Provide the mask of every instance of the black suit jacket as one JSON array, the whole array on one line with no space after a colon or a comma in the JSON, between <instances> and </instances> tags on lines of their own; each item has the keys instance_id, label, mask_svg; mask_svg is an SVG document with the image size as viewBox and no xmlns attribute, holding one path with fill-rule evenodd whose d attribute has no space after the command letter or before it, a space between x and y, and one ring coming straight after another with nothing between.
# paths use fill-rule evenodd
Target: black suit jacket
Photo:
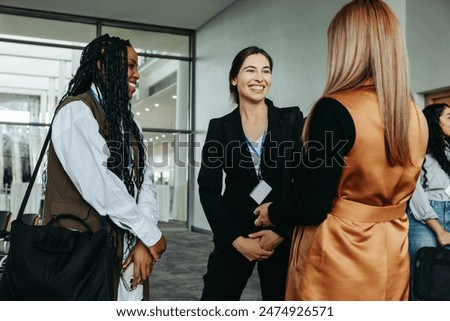
<instances>
[{"instance_id":1,"label":"black suit jacket","mask_svg":"<svg viewBox=\"0 0 450 321\"><path fill-rule=\"evenodd\" d=\"M238 107L230 113L222 117L211 120L202 152L202 163L198 178L200 200L207 218L212 230L215 244L221 248L229 245L239 236L247 237L249 233L261 230L253 225L256 218L253 212L258 205L249 195L258 183L253 161L245 138ZM287 210L289 193L282 193L282 179L283 169L294 166L298 159L286 159L287 154L299 156L300 141L303 124L303 115L298 107L294 109L293 130L288 141L283 141L289 123L283 121L281 108L275 107L271 101L266 99L268 107L268 127L263 146L261 161L261 170L263 179L273 188L263 202L273 202L277 204L276 208L280 211ZM288 240L291 236L293 227L288 225L280 226L270 228ZM223 191L223 173L225 173L225 188Z\"/></svg>"}]
</instances>

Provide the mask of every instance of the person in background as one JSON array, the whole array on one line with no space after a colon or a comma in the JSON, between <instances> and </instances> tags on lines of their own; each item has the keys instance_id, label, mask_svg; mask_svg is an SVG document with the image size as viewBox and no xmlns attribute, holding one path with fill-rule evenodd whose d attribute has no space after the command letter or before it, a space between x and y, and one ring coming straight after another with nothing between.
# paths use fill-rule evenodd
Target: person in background
<instances>
[{"instance_id":1,"label":"person in background","mask_svg":"<svg viewBox=\"0 0 450 321\"><path fill-rule=\"evenodd\" d=\"M117 263L114 267L114 296L119 300L137 300L148 299L148 288L144 292L143 283L148 287L148 278L155 262L159 260L166 247L166 240L157 226L157 217L156 188L152 182L153 170L146 157L141 128L133 118L130 102L139 78L137 53L129 41L105 34L95 39L85 47L82 53L79 66L57 108L52 126L51 142L48 156L47 177L43 219L44 225L60 213L70 213L83 219L94 231L100 227L100 216L107 217L107 225L116 250ZM134 265L133 280L133 291L128 291L119 277L121 269L127 267L132 261ZM61 219L59 224L65 227L83 230L82 226L71 220Z\"/></svg>"},{"instance_id":2,"label":"person in background","mask_svg":"<svg viewBox=\"0 0 450 321\"><path fill-rule=\"evenodd\" d=\"M230 113L222 117L210 120L202 155L202 162L198 178L200 200L213 233L214 250L209 257L201 300L239 300L256 264L257 266L263 300L284 300L287 267L293 227L281 225L273 228L256 228L253 224L253 213L258 204L272 202L276 203L280 212L286 209L290 183L283 184L282 174L291 175L289 168L294 160L284 158L296 145L300 152L300 139L303 122L302 114L298 107L291 113L293 122L291 136L283 142L283 134L289 125L284 126L282 108L275 107L271 100L266 98L272 83L273 62L268 53L259 47L251 46L240 51L234 58L229 74L229 87L232 98L238 106ZM222 193L223 174L225 173L225 188ZM261 196L252 198L252 190Z\"/></svg>"},{"instance_id":3,"label":"person in background","mask_svg":"<svg viewBox=\"0 0 450 321\"><path fill-rule=\"evenodd\" d=\"M296 172L299 177L294 200L290 211L283 213L261 211L254 225L275 226L290 221L297 226L293 236L286 292L286 300L407 300L409 295L408 218L406 214L407 202L412 196L425 154L428 132L425 117L412 99L408 82L407 56L398 20L386 3L380 0L354 0L345 5L334 17L328 29L328 79L323 95L315 104L307 118L303 135L304 145L301 165Z\"/></svg>"},{"instance_id":4,"label":"person in background","mask_svg":"<svg viewBox=\"0 0 450 321\"><path fill-rule=\"evenodd\" d=\"M450 129L450 107L446 104L432 104L425 107L423 112L427 120L429 131L427 153L422 168L420 177L409 205L409 250L411 261L411 284L413 287L415 261L417 252L421 247L427 247L446 246L450 245ZM414 296L411 292L411 299L414 300Z\"/></svg>"}]
</instances>

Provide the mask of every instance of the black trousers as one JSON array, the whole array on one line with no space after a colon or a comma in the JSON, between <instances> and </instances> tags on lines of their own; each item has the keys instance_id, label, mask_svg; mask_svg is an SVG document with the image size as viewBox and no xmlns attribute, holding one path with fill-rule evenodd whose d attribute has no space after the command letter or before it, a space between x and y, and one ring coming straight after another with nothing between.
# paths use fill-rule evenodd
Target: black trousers
<instances>
[{"instance_id":1,"label":"black trousers","mask_svg":"<svg viewBox=\"0 0 450 321\"><path fill-rule=\"evenodd\" d=\"M203 278L204 284L201 300L206 301L238 301L253 271L256 263L260 282L262 300L267 301L282 301L285 297L285 290L290 248L291 239L282 242L275 250L274 254L268 260L250 262L231 245L223 250L216 249L210 254L207 267L207 271Z\"/></svg>"}]
</instances>

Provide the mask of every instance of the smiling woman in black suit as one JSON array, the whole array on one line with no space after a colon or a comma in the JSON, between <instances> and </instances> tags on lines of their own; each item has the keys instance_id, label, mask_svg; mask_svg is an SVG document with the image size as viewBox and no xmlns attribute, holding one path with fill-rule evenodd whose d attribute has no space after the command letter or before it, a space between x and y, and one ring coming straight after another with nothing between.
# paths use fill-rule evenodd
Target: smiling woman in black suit
<instances>
[{"instance_id":1,"label":"smiling woman in black suit","mask_svg":"<svg viewBox=\"0 0 450 321\"><path fill-rule=\"evenodd\" d=\"M291 226L263 227L254 227L255 209L261 203L271 205L271 211L285 211L289 197L291 170L298 161L296 151L300 150L300 139L303 123L302 114L298 107L283 110L274 106L271 100L266 98L272 82L272 58L261 48L252 46L241 50L234 59L229 74L229 84L231 96L238 106L230 113L222 117L210 121L202 156L202 163L198 179L200 198L205 213L213 233L214 249L209 258L202 296L202 300L239 300L248 280L257 264L263 300L284 300L285 285L292 230ZM223 173L225 173L225 189L222 194Z\"/></svg>"}]
</instances>

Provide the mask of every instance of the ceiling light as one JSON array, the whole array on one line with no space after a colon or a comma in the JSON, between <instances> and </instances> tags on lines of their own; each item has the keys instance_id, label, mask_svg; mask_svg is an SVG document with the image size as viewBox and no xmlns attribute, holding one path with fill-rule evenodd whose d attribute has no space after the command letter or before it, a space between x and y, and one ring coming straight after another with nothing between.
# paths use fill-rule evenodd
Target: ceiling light
<instances>
[{"instance_id":1,"label":"ceiling light","mask_svg":"<svg viewBox=\"0 0 450 321\"><path fill-rule=\"evenodd\" d=\"M177 96L175 95L172 96L173 99L177 99Z\"/></svg>"},{"instance_id":2,"label":"ceiling light","mask_svg":"<svg viewBox=\"0 0 450 321\"><path fill-rule=\"evenodd\" d=\"M157 137L156 135L155 139L159 139L158 135Z\"/></svg>"},{"instance_id":3,"label":"ceiling light","mask_svg":"<svg viewBox=\"0 0 450 321\"><path fill-rule=\"evenodd\" d=\"M164 133L162 136L162 138L165 138L166 137Z\"/></svg>"},{"instance_id":4,"label":"ceiling light","mask_svg":"<svg viewBox=\"0 0 450 321\"><path fill-rule=\"evenodd\" d=\"M151 110L147 107L146 109L145 107L145 111L149 112L147 111Z\"/></svg>"},{"instance_id":5,"label":"ceiling light","mask_svg":"<svg viewBox=\"0 0 450 321\"><path fill-rule=\"evenodd\" d=\"M138 116L142 114L139 112L136 113L137 117Z\"/></svg>"},{"instance_id":6,"label":"ceiling light","mask_svg":"<svg viewBox=\"0 0 450 321\"><path fill-rule=\"evenodd\" d=\"M159 107L159 104L157 103L156 102L154 106L156 107Z\"/></svg>"}]
</instances>

